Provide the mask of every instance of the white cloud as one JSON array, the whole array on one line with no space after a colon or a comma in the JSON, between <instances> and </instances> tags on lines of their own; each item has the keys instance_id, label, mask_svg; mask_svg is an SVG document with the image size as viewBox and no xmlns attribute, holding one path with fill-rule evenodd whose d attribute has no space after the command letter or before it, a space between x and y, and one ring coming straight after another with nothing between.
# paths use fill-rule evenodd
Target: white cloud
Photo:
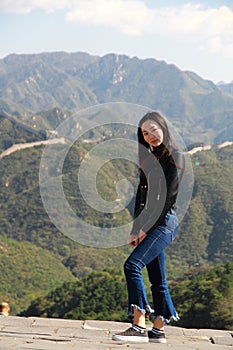
<instances>
[{"instance_id":1,"label":"white cloud","mask_svg":"<svg viewBox=\"0 0 233 350\"><path fill-rule=\"evenodd\" d=\"M205 49L213 53L221 52L227 56L233 56L232 48L233 36L233 12L230 8L223 6L216 8L208 8L201 5L194 5L190 3L182 6L157 8L150 8L146 6L145 2L132 0L81 0L75 3L75 7L69 10L66 17L68 21L86 24L103 26L117 30L128 35L160 35L171 38L193 41L194 45L201 46Z\"/></svg>"},{"instance_id":2,"label":"white cloud","mask_svg":"<svg viewBox=\"0 0 233 350\"><path fill-rule=\"evenodd\" d=\"M28 13L35 9L41 9L47 12L52 12L61 9L66 10L66 19L70 22L95 26L103 26L107 28L112 28L124 34L131 35L158 35L181 40L190 40L197 46L215 53L220 52L233 57L233 51L232 47L233 39L233 11L226 6L212 8L190 3L180 6L153 8L148 7L145 0L16 0L0 0L0 10L9 12Z\"/></svg>"},{"instance_id":3,"label":"white cloud","mask_svg":"<svg viewBox=\"0 0 233 350\"><path fill-rule=\"evenodd\" d=\"M207 46L203 48L206 49L210 52L214 54L216 54L220 52L226 57L231 58L233 58L233 41L232 37L228 36L229 37L214 36L216 37L212 37L207 41L206 45Z\"/></svg>"},{"instance_id":4,"label":"white cloud","mask_svg":"<svg viewBox=\"0 0 233 350\"><path fill-rule=\"evenodd\" d=\"M64 9L68 6L70 1L64 0L0 0L0 11L5 12L19 13L24 14L29 13L34 10L37 9L41 9L47 12L52 12L60 9Z\"/></svg>"},{"instance_id":5,"label":"white cloud","mask_svg":"<svg viewBox=\"0 0 233 350\"><path fill-rule=\"evenodd\" d=\"M222 50L222 42L220 37L216 36L216 37L211 38L208 43L209 51L213 53L216 53Z\"/></svg>"},{"instance_id":6,"label":"white cloud","mask_svg":"<svg viewBox=\"0 0 233 350\"><path fill-rule=\"evenodd\" d=\"M107 27L111 27L116 29L123 33L130 35L139 35L144 33L144 28L149 24L147 23L153 24L154 14L152 10L147 7L143 1L131 0L83 0L78 2L75 10L68 11L67 18L70 21L75 21L83 23L98 25L102 25Z\"/></svg>"}]
</instances>

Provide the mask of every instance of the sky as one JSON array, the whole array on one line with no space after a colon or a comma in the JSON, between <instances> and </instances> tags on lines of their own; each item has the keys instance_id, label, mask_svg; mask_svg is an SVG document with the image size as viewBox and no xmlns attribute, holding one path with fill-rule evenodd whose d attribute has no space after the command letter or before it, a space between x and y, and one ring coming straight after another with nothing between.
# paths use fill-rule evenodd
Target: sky
<instances>
[{"instance_id":1,"label":"sky","mask_svg":"<svg viewBox=\"0 0 233 350\"><path fill-rule=\"evenodd\" d=\"M216 82L223 81L228 83L233 81L233 0L112 0L0 0L0 59L12 53L23 54L58 51L75 52L87 52L92 55L102 56L109 53L124 54L131 57L135 56L142 59L151 58L164 61L169 64L174 64L182 70L193 71L203 78Z\"/></svg>"}]
</instances>

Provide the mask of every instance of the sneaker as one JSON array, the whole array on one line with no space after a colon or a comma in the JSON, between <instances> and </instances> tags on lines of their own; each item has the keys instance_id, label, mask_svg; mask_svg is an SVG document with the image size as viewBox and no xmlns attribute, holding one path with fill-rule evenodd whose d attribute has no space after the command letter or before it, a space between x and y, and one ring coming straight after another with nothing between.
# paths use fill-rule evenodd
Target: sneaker
<instances>
[{"instance_id":1,"label":"sneaker","mask_svg":"<svg viewBox=\"0 0 233 350\"><path fill-rule=\"evenodd\" d=\"M148 331L149 342L158 343L165 343L163 344L167 343L166 337L164 332L156 333L151 330L152 331Z\"/></svg>"},{"instance_id":2,"label":"sneaker","mask_svg":"<svg viewBox=\"0 0 233 350\"><path fill-rule=\"evenodd\" d=\"M125 331L120 333L113 334L112 336L112 340L124 342L146 343L149 342L148 333L147 335L147 330L137 328L136 330L134 327L135 326L132 326Z\"/></svg>"}]
</instances>

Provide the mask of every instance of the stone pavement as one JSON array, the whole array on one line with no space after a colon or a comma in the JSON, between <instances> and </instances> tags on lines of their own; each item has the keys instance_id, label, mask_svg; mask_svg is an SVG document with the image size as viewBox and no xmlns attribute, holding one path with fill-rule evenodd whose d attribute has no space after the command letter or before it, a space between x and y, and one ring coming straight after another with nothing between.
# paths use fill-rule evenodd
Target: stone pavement
<instances>
[{"instance_id":1,"label":"stone pavement","mask_svg":"<svg viewBox=\"0 0 233 350\"><path fill-rule=\"evenodd\" d=\"M12 316L5 317L1 315L0 320L0 350L16 349L27 350L67 350L71 349L76 350L130 350L134 349L139 350L164 350L168 348L172 350L220 350L229 349L233 350L233 341L232 332L228 331L204 329L188 329L172 326L166 326L167 344L155 344L151 343L141 344L123 344L111 340L112 332L125 330L130 324L126 323L88 320L87 321L58 319L31 317L26 318L22 317Z\"/></svg>"}]
</instances>

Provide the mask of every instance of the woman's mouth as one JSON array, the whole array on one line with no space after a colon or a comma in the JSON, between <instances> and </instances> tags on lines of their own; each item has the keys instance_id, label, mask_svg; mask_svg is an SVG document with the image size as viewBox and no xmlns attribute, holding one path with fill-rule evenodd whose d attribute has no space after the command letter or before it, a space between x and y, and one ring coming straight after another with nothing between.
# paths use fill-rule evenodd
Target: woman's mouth
<instances>
[{"instance_id":1,"label":"woman's mouth","mask_svg":"<svg viewBox=\"0 0 233 350\"><path fill-rule=\"evenodd\" d=\"M152 143L158 143L160 141L157 139L151 139L150 142L150 143L154 144Z\"/></svg>"}]
</instances>

